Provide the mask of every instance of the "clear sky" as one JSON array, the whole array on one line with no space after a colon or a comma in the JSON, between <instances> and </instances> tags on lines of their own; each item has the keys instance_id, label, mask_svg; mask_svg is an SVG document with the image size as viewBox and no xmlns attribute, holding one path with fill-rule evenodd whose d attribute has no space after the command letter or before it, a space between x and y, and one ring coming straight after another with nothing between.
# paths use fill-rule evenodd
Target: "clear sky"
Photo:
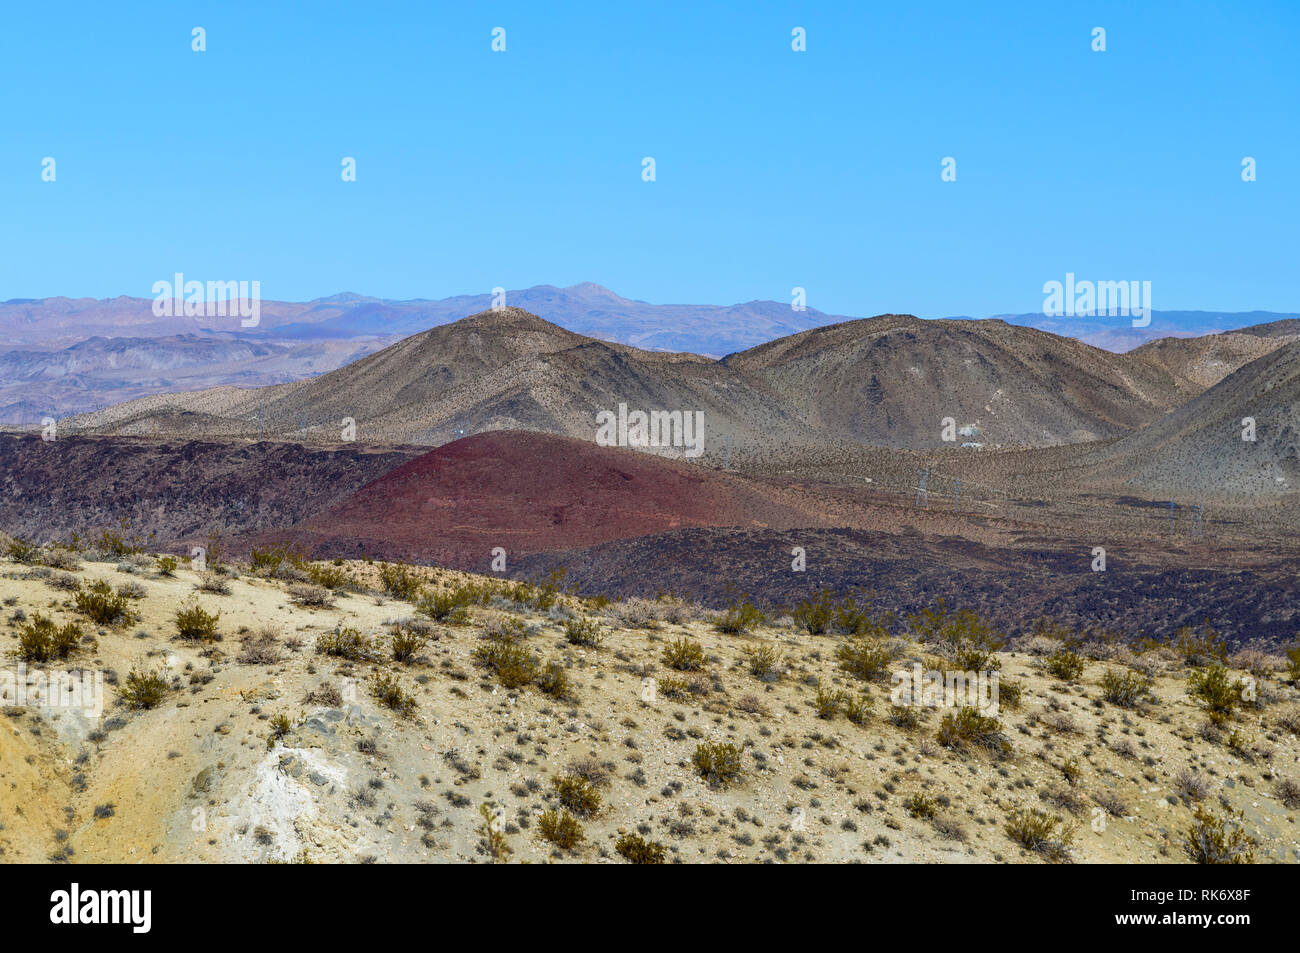
<instances>
[{"instance_id":1,"label":"clear sky","mask_svg":"<svg viewBox=\"0 0 1300 953\"><path fill-rule=\"evenodd\" d=\"M0 36L0 297L151 295L152 284L179 271L199 280L261 280L263 298L302 300L346 290L399 299L592 280L648 302L728 303L759 298L789 300L792 286L806 287L809 307L850 316L895 311L931 316L1039 311L1049 279L1150 280L1156 309L1300 311L1300 1L1248 3L710 3L158 2L8 3ZM341 181L342 157L357 159L357 182ZM1257 182L1241 181L1244 156L1257 159ZM940 181L943 157L956 159L956 182ZM207 52L192 52L192 28L205 28ZM791 50L792 28L806 29L806 53ZM492 52L492 29L506 28L506 52ZM644 156L655 157L657 181L642 181ZM1106 28L1106 52L1093 52L1092 29ZM55 182L41 181L44 157L55 158Z\"/></svg>"}]
</instances>

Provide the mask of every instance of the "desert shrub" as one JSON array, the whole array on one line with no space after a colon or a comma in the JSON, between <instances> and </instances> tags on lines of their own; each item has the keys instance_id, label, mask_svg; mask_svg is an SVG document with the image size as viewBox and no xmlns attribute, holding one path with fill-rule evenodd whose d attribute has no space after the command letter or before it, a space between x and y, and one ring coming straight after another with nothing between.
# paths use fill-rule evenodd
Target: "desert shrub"
<instances>
[{"instance_id":1,"label":"desert shrub","mask_svg":"<svg viewBox=\"0 0 1300 953\"><path fill-rule=\"evenodd\" d=\"M471 602L469 593L462 589L427 592L421 597L417 605L417 610L435 621L451 625L463 624L468 618L467 607Z\"/></svg>"},{"instance_id":2,"label":"desert shrub","mask_svg":"<svg viewBox=\"0 0 1300 953\"><path fill-rule=\"evenodd\" d=\"M561 804L578 817L587 818L594 816L600 809L601 798L594 784L585 777L574 773L569 773L554 778L552 783Z\"/></svg>"},{"instance_id":3,"label":"desert shrub","mask_svg":"<svg viewBox=\"0 0 1300 953\"><path fill-rule=\"evenodd\" d=\"M217 624L220 617L220 611L214 614L206 612L195 602L178 609L173 622L180 638L189 641L215 641L217 637Z\"/></svg>"},{"instance_id":4,"label":"desert shrub","mask_svg":"<svg viewBox=\"0 0 1300 953\"><path fill-rule=\"evenodd\" d=\"M1222 724L1230 719L1241 699L1241 685L1231 675L1228 669L1222 664L1213 664L1209 668L1192 670L1188 682L1188 693L1202 702L1212 722Z\"/></svg>"},{"instance_id":5,"label":"desert shrub","mask_svg":"<svg viewBox=\"0 0 1300 953\"><path fill-rule=\"evenodd\" d=\"M120 523L120 530L103 530L97 537L93 537L91 544L92 548L109 555L116 557L138 554L143 552L143 540L136 534L128 534L129 523L124 517Z\"/></svg>"},{"instance_id":6,"label":"desert shrub","mask_svg":"<svg viewBox=\"0 0 1300 953\"><path fill-rule=\"evenodd\" d=\"M176 557L169 555L162 555L157 558L157 569L161 576L173 577L178 567L178 561Z\"/></svg>"},{"instance_id":7,"label":"desert shrub","mask_svg":"<svg viewBox=\"0 0 1300 953\"><path fill-rule=\"evenodd\" d=\"M78 646L82 637L80 626L75 623L68 623L61 627L57 626L54 621L36 612L31 621L20 627L18 656L25 661L42 663L57 659L66 659Z\"/></svg>"},{"instance_id":8,"label":"desert shrub","mask_svg":"<svg viewBox=\"0 0 1300 953\"><path fill-rule=\"evenodd\" d=\"M1024 687L1020 682L1009 679L999 679L997 690L997 701L999 705L1014 710L1019 710L1022 705Z\"/></svg>"},{"instance_id":9,"label":"desert shrub","mask_svg":"<svg viewBox=\"0 0 1300 953\"><path fill-rule=\"evenodd\" d=\"M33 565L39 560L39 548L20 539L15 537L7 543L7 554L11 560L18 564Z\"/></svg>"},{"instance_id":10,"label":"desert shrub","mask_svg":"<svg viewBox=\"0 0 1300 953\"><path fill-rule=\"evenodd\" d=\"M1125 671L1109 668L1101 675L1100 684L1104 700L1119 707L1130 709L1135 709L1142 705L1150 693L1152 682L1150 678L1138 671Z\"/></svg>"},{"instance_id":11,"label":"desert shrub","mask_svg":"<svg viewBox=\"0 0 1300 953\"><path fill-rule=\"evenodd\" d=\"M231 590L228 580L222 575L213 572L203 573L196 587L198 590L212 594L229 595Z\"/></svg>"},{"instance_id":12,"label":"desert shrub","mask_svg":"<svg viewBox=\"0 0 1300 953\"><path fill-rule=\"evenodd\" d=\"M1300 784L1290 779L1280 779L1276 786L1276 795L1286 808L1293 810L1300 809Z\"/></svg>"},{"instance_id":13,"label":"desert shrub","mask_svg":"<svg viewBox=\"0 0 1300 953\"><path fill-rule=\"evenodd\" d=\"M294 583L289 585L288 592L292 601L299 606L311 608L325 608L332 606L332 597L330 591L318 585L307 583Z\"/></svg>"},{"instance_id":14,"label":"desert shrub","mask_svg":"<svg viewBox=\"0 0 1300 953\"><path fill-rule=\"evenodd\" d=\"M662 659L667 666L678 671L697 671L704 668L706 661L705 653L701 645L686 638L680 638L669 644L662 653Z\"/></svg>"},{"instance_id":15,"label":"desert shrub","mask_svg":"<svg viewBox=\"0 0 1300 953\"><path fill-rule=\"evenodd\" d=\"M1289 681L1294 685L1300 688L1300 646L1295 646L1286 650L1287 662L1287 676Z\"/></svg>"},{"instance_id":16,"label":"desert shrub","mask_svg":"<svg viewBox=\"0 0 1300 953\"><path fill-rule=\"evenodd\" d=\"M1216 662L1223 663L1227 660L1228 649L1225 638L1206 623L1198 627L1184 626L1178 629L1170 639L1169 646L1187 665L1196 666L1211 665Z\"/></svg>"},{"instance_id":17,"label":"desert shrub","mask_svg":"<svg viewBox=\"0 0 1300 953\"><path fill-rule=\"evenodd\" d=\"M767 644L753 643L742 647L742 653L746 660L750 673L761 681L766 682L774 682L779 680L780 676L779 667L781 663L781 657L775 647Z\"/></svg>"},{"instance_id":18,"label":"desert shrub","mask_svg":"<svg viewBox=\"0 0 1300 953\"><path fill-rule=\"evenodd\" d=\"M1256 845L1255 841L1247 835L1241 825L1241 815L1226 817L1216 816L1199 804L1194 810L1191 824L1184 833L1184 851L1191 861L1198 864L1233 865L1250 864L1254 862L1253 850Z\"/></svg>"},{"instance_id":19,"label":"desert shrub","mask_svg":"<svg viewBox=\"0 0 1300 953\"><path fill-rule=\"evenodd\" d=\"M888 674L889 666L898 657L899 651L886 640L867 637L859 637L840 644L836 649L836 656L843 671L854 678L864 681L880 680Z\"/></svg>"},{"instance_id":20,"label":"desert shrub","mask_svg":"<svg viewBox=\"0 0 1300 953\"><path fill-rule=\"evenodd\" d=\"M911 731L920 727L923 719L921 709L916 706L908 705L897 705L891 704L889 712L886 717L887 721L892 725L907 731Z\"/></svg>"},{"instance_id":21,"label":"desert shrub","mask_svg":"<svg viewBox=\"0 0 1300 953\"><path fill-rule=\"evenodd\" d=\"M677 700L686 700L696 696L707 695L709 690L708 682L702 677L697 676L689 678L664 678L657 681L658 692L665 697Z\"/></svg>"},{"instance_id":22,"label":"desert shrub","mask_svg":"<svg viewBox=\"0 0 1300 953\"><path fill-rule=\"evenodd\" d=\"M70 573L64 572L55 572L46 580L47 584L56 589L72 592L79 590L81 587L81 583L78 577Z\"/></svg>"},{"instance_id":23,"label":"desert shrub","mask_svg":"<svg viewBox=\"0 0 1300 953\"><path fill-rule=\"evenodd\" d=\"M1000 668L1001 664L994 654L1005 645L1005 639L987 620L970 610L950 610L944 599L938 599L934 609L928 608L906 617L910 636L917 641L928 644L952 659L958 668L968 671L977 671Z\"/></svg>"},{"instance_id":24,"label":"desert shrub","mask_svg":"<svg viewBox=\"0 0 1300 953\"><path fill-rule=\"evenodd\" d=\"M839 712L844 698L843 692L829 692L819 688L813 703L818 719L832 720Z\"/></svg>"},{"instance_id":25,"label":"desert shrub","mask_svg":"<svg viewBox=\"0 0 1300 953\"><path fill-rule=\"evenodd\" d=\"M538 676L538 667L536 659L528 649L521 645L494 641L478 647L474 653L477 660L495 674L502 687L509 689L519 688L532 682Z\"/></svg>"},{"instance_id":26,"label":"desert shrub","mask_svg":"<svg viewBox=\"0 0 1300 953\"><path fill-rule=\"evenodd\" d=\"M124 596L114 593L110 584L102 580L97 580L86 589L75 593L74 600L78 611L87 616L91 621L101 625L111 625L128 622L131 617L128 599Z\"/></svg>"},{"instance_id":27,"label":"desert shrub","mask_svg":"<svg viewBox=\"0 0 1300 953\"><path fill-rule=\"evenodd\" d=\"M392 657L395 661L405 663L411 662L427 643L427 637L421 633L405 626L398 626L391 636L390 648Z\"/></svg>"},{"instance_id":28,"label":"desert shrub","mask_svg":"<svg viewBox=\"0 0 1300 953\"><path fill-rule=\"evenodd\" d=\"M329 633L324 633L317 638L316 653L353 661L362 661L372 659L376 653L370 640L355 628L343 627Z\"/></svg>"},{"instance_id":29,"label":"desert shrub","mask_svg":"<svg viewBox=\"0 0 1300 953\"><path fill-rule=\"evenodd\" d=\"M599 647L604 637L602 630L595 620L588 618L575 618L566 621L564 628L566 640L570 644L594 648Z\"/></svg>"},{"instance_id":30,"label":"desert shrub","mask_svg":"<svg viewBox=\"0 0 1300 953\"><path fill-rule=\"evenodd\" d=\"M831 624L834 616L834 602L830 593L823 589L817 596L805 600L798 604L791 613L796 623L811 635L820 635L825 633Z\"/></svg>"},{"instance_id":31,"label":"desert shrub","mask_svg":"<svg viewBox=\"0 0 1300 953\"><path fill-rule=\"evenodd\" d=\"M1070 857L1069 849L1076 829L1066 824L1060 817L1037 808L1014 810L1008 817L1004 827L1008 837L1023 848L1043 854L1047 859L1059 862L1069 861Z\"/></svg>"},{"instance_id":32,"label":"desert shrub","mask_svg":"<svg viewBox=\"0 0 1300 953\"><path fill-rule=\"evenodd\" d=\"M523 641L528 635L528 629L523 619L518 616L510 614L489 615L483 622L482 636L493 641L509 644L515 644Z\"/></svg>"},{"instance_id":33,"label":"desert shrub","mask_svg":"<svg viewBox=\"0 0 1300 953\"><path fill-rule=\"evenodd\" d=\"M745 634L764 622L766 618L764 613L748 599L743 598L736 601L730 606L715 617L713 624L718 631L727 634Z\"/></svg>"},{"instance_id":34,"label":"desert shrub","mask_svg":"<svg viewBox=\"0 0 1300 953\"><path fill-rule=\"evenodd\" d=\"M558 700L573 699L573 689L565 668L562 664L552 661L536 675L535 681L537 688L545 694Z\"/></svg>"},{"instance_id":35,"label":"desert shrub","mask_svg":"<svg viewBox=\"0 0 1300 953\"><path fill-rule=\"evenodd\" d=\"M127 677L123 686L119 689L123 701L131 710L151 709L160 704L170 690L170 685L162 673L156 670L143 672L133 667Z\"/></svg>"},{"instance_id":36,"label":"desert shrub","mask_svg":"<svg viewBox=\"0 0 1300 953\"><path fill-rule=\"evenodd\" d=\"M251 570L256 573L276 574L284 566L298 566L305 562L306 554L297 548L284 545L257 547L252 548L250 552L249 565Z\"/></svg>"},{"instance_id":37,"label":"desert shrub","mask_svg":"<svg viewBox=\"0 0 1300 953\"><path fill-rule=\"evenodd\" d=\"M692 763L697 773L712 786L727 787L738 780L742 772L742 750L731 743L720 743L704 742L698 744L692 758Z\"/></svg>"},{"instance_id":38,"label":"desert shrub","mask_svg":"<svg viewBox=\"0 0 1300 953\"><path fill-rule=\"evenodd\" d=\"M1211 783L1207 778L1187 768L1183 768L1173 779L1173 786L1175 791L1188 800L1202 800L1211 792Z\"/></svg>"},{"instance_id":39,"label":"desert shrub","mask_svg":"<svg viewBox=\"0 0 1300 953\"><path fill-rule=\"evenodd\" d=\"M1106 788L1091 795L1094 801L1108 813L1112 816L1121 818L1129 814L1130 808L1118 795Z\"/></svg>"},{"instance_id":40,"label":"desert shrub","mask_svg":"<svg viewBox=\"0 0 1300 953\"><path fill-rule=\"evenodd\" d=\"M615 845L616 852L630 863L637 864L664 864L666 856L666 848L659 843L647 841L635 833L628 833L621 836Z\"/></svg>"},{"instance_id":41,"label":"desert shrub","mask_svg":"<svg viewBox=\"0 0 1300 953\"><path fill-rule=\"evenodd\" d=\"M277 629L267 625L256 632L245 635L241 640L241 651L236 661L242 664L273 664L280 661L279 642Z\"/></svg>"},{"instance_id":42,"label":"desert shrub","mask_svg":"<svg viewBox=\"0 0 1300 953\"><path fill-rule=\"evenodd\" d=\"M574 850L585 837L580 823L567 811L561 812L551 810L543 813L538 819L538 830L543 838L561 849Z\"/></svg>"},{"instance_id":43,"label":"desert shrub","mask_svg":"<svg viewBox=\"0 0 1300 953\"><path fill-rule=\"evenodd\" d=\"M954 712L949 712L945 714L938 730L937 740L948 748L961 749L970 743L1000 754L1006 753L1011 746L1003 734L1001 723L995 718L982 715L973 707L964 706Z\"/></svg>"},{"instance_id":44,"label":"desert shrub","mask_svg":"<svg viewBox=\"0 0 1300 953\"><path fill-rule=\"evenodd\" d=\"M370 686L372 696L380 703L403 716L409 717L414 714L418 707L415 697L401 685L398 679L387 672L376 670L372 675Z\"/></svg>"},{"instance_id":45,"label":"desert shrub","mask_svg":"<svg viewBox=\"0 0 1300 953\"><path fill-rule=\"evenodd\" d=\"M844 712L847 719L855 725L863 725L871 718L870 701L865 696L861 697L846 696L844 703Z\"/></svg>"},{"instance_id":46,"label":"desert shrub","mask_svg":"<svg viewBox=\"0 0 1300 953\"><path fill-rule=\"evenodd\" d=\"M278 741L292 730L292 722L288 715L284 713L278 713L270 719L270 726L271 730L267 742L268 749L273 748Z\"/></svg>"},{"instance_id":47,"label":"desert shrub","mask_svg":"<svg viewBox=\"0 0 1300 953\"><path fill-rule=\"evenodd\" d=\"M353 584L353 580L349 573L342 567L325 564L308 563L303 566L303 570L312 584L334 591L344 590Z\"/></svg>"},{"instance_id":48,"label":"desert shrub","mask_svg":"<svg viewBox=\"0 0 1300 953\"><path fill-rule=\"evenodd\" d=\"M1056 678L1065 681L1074 681L1083 673L1086 663L1082 656L1070 649L1061 649L1045 657L1044 666L1046 671Z\"/></svg>"},{"instance_id":49,"label":"desert shrub","mask_svg":"<svg viewBox=\"0 0 1300 953\"><path fill-rule=\"evenodd\" d=\"M1291 706L1278 712L1274 717L1276 726L1292 734L1300 735L1300 707L1295 706Z\"/></svg>"},{"instance_id":50,"label":"desert shrub","mask_svg":"<svg viewBox=\"0 0 1300 953\"><path fill-rule=\"evenodd\" d=\"M68 571L76 571L82 568L79 556L75 551L61 546L52 546L41 553L40 560L43 564L51 568Z\"/></svg>"},{"instance_id":51,"label":"desert shrub","mask_svg":"<svg viewBox=\"0 0 1300 953\"><path fill-rule=\"evenodd\" d=\"M924 792L916 792L903 802L904 808L911 817L928 820L933 818L937 812L938 805L934 798Z\"/></svg>"},{"instance_id":52,"label":"desert shrub","mask_svg":"<svg viewBox=\"0 0 1300 953\"><path fill-rule=\"evenodd\" d=\"M883 639L888 633L887 626L873 615L870 605L859 603L854 595L848 595L842 599L836 607L834 615L834 627L839 633L853 637L870 636Z\"/></svg>"},{"instance_id":53,"label":"desert shrub","mask_svg":"<svg viewBox=\"0 0 1300 953\"><path fill-rule=\"evenodd\" d=\"M117 588L118 595L131 599L139 600L145 598L147 594L147 590L141 583L133 581L129 581L119 585Z\"/></svg>"},{"instance_id":54,"label":"desert shrub","mask_svg":"<svg viewBox=\"0 0 1300 953\"><path fill-rule=\"evenodd\" d=\"M383 591L391 597L404 600L410 600L418 597L423 585L423 578L410 567L401 563L380 563L380 580Z\"/></svg>"}]
</instances>

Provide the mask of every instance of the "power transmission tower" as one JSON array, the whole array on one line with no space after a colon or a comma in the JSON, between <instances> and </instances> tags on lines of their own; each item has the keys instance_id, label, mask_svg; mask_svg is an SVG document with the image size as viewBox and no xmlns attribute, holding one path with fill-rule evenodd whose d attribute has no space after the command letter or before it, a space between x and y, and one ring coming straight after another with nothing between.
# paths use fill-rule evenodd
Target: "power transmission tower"
<instances>
[{"instance_id":1,"label":"power transmission tower","mask_svg":"<svg viewBox=\"0 0 1300 953\"><path fill-rule=\"evenodd\" d=\"M928 491L927 487L930 470L927 468L923 470L918 470L918 489L916 505L920 508L928 508Z\"/></svg>"},{"instance_id":2,"label":"power transmission tower","mask_svg":"<svg viewBox=\"0 0 1300 953\"><path fill-rule=\"evenodd\" d=\"M954 477L953 493L954 509L955 514L959 512L959 478Z\"/></svg>"},{"instance_id":3,"label":"power transmission tower","mask_svg":"<svg viewBox=\"0 0 1300 953\"><path fill-rule=\"evenodd\" d=\"M1193 524L1192 532L1195 537L1203 537L1204 533L1203 514L1203 504L1196 504L1192 514Z\"/></svg>"},{"instance_id":4,"label":"power transmission tower","mask_svg":"<svg viewBox=\"0 0 1300 953\"><path fill-rule=\"evenodd\" d=\"M727 434L725 438L724 470L729 469L730 451L731 435Z\"/></svg>"},{"instance_id":5,"label":"power transmission tower","mask_svg":"<svg viewBox=\"0 0 1300 953\"><path fill-rule=\"evenodd\" d=\"M1172 539L1174 533L1174 512L1176 504L1172 501L1168 501L1169 513L1169 534Z\"/></svg>"}]
</instances>

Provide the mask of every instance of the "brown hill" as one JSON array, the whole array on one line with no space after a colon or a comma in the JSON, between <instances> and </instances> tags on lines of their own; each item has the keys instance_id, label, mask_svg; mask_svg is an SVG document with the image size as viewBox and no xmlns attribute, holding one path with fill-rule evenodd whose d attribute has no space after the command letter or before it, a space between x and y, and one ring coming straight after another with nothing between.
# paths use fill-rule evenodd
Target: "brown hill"
<instances>
[{"instance_id":1,"label":"brown hill","mask_svg":"<svg viewBox=\"0 0 1300 953\"><path fill-rule=\"evenodd\" d=\"M1241 331L1190 338L1163 338L1144 345L1129 353L1133 356L1164 369L1180 381L1189 397L1195 396L1245 365L1273 351L1300 336L1300 329L1286 335L1284 326L1272 330L1276 333L1267 333L1267 325L1260 329L1250 328Z\"/></svg>"},{"instance_id":2,"label":"brown hill","mask_svg":"<svg viewBox=\"0 0 1300 953\"><path fill-rule=\"evenodd\" d=\"M582 337L514 307L482 313L417 334L340 369L311 380L242 391L227 388L149 398L72 419L74 428L140 434L183 432L191 436L252 436L260 432L266 436L339 441L345 417L355 421L357 440L441 445L466 433L510 429L529 430L595 440L597 413L627 404L630 410L703 411L706 447L716 454L727 434L753 448L766 442L800 443L809 439L806 426L778 399L721 363L696 355L646 351Z\"/></svg>"},{"instance_id":3,"label":"brown hill","mask_svg":"<svg viewBox=\"0 0 1300 953\"><path fill-rule=\"evenodd\" d=\"M1143 488L1148 492L1177 499L1191 495L1236 496L1294 493L1300 490L1300 341L1292 341L1248 364L1158 422L1120 440L1095 456L1097 477ZM1244 418L1254 419L1255 440L1243 440Z\"/></svg>"},{"instance_id":4,"label":"brown hill","mask_svg":"<svg viewBox=\"0 0 1300 953\"><path fill-rule=\"evenodd\" d=\"M729 356L723 363L763 380L804 414L812 426L873 444L901 447L942 447L940 420L952 416L958 425L977 425L981 434L961 437L958 441L1039 446L1114 437L1153 421L1186 398L1173 375L1162 369L1067 338L995 320L922 320L906 315L888 315L824 327L797 334Z\"/></svg>"},{"instance_id":5,"label":"brown hill","mask_svg":"<svg viewBox=\"0 0 1300 953\"><path fill-rule=\"evenodd\" d=\"M728 436L736 453L751 458L793 447L832 447L843 442L918 448L947 446L939 433L943 417L980 430L958 442L1042 446L1120 436L1151 422L1189 397L1194 387L1161 366L1040 331L996 321L925 321L909 316L887 316L810 330L717 361L696 355L646 351L576 335L518 308L482 313L426 331L315 379L244 391L228 388L147 398L72 419L73 427L128 434L340 440L346 419L355 421L357 440L438 445L468 433L508 429L529 430L594 440L597 413L626 404L630 410L703 411L707 459L717 461Z\"/></svg>"},{"instance_id":6,"label":"brown hill","mask_svg":"<svg viewBox=\"0 0 1300 953\"><path fill-rule=\"evenodd\" d=\"M689 527L780 528L833 525L813 506L801 504L741 476L622 449L601 447L587 441L529 432L497 432L462 438L403 464L287 532L266 533L249 542L289 542L319 556L369 556L486 569L494 547L503 547L509 555L560 550Z\"/></svg>"}]
</instances>

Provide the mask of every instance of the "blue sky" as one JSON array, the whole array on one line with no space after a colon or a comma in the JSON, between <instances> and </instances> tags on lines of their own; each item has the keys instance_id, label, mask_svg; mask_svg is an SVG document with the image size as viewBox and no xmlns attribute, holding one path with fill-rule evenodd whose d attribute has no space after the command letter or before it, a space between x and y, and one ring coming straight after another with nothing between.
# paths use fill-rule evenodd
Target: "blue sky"
<instances>
[{"instance_id":1,"label":"blue sky","mask_svg":"<svg viewBox=\"0 0 1300 953\"><path fill-rule=\"evenodd\" d=\"M1300 188L1300 4L1293 2L1211 3L753 3L747 4L125 3L10 4L0 42L3 136L0 147L0 297L150 295L152 283L182 270L188 278L261 280L264 298L302 300L346 290L393 298L428 297L589 280L651 302L729 303L807 290L809 307L840 314L982 315L1040 310L1045 280L1151 280L1156 309L1297 311ZM357 182L340 181L342 157L357 158ZM1256 157L1258 181L1241 181L1242 157ZM657 182L641 181L642 157L656 158ZM941 159L956 158L957 181L941 182ZM793 27L807 29L807 52L791 51ZM207 52L191 51L192 27L206 29ZM506 28L506 53L491 52L491 30ZM56 158L56 182L40 181L43 157ZM1091 50L1093 27L1106 28L1107 52Z\"/></svg>"}]
</instances>

